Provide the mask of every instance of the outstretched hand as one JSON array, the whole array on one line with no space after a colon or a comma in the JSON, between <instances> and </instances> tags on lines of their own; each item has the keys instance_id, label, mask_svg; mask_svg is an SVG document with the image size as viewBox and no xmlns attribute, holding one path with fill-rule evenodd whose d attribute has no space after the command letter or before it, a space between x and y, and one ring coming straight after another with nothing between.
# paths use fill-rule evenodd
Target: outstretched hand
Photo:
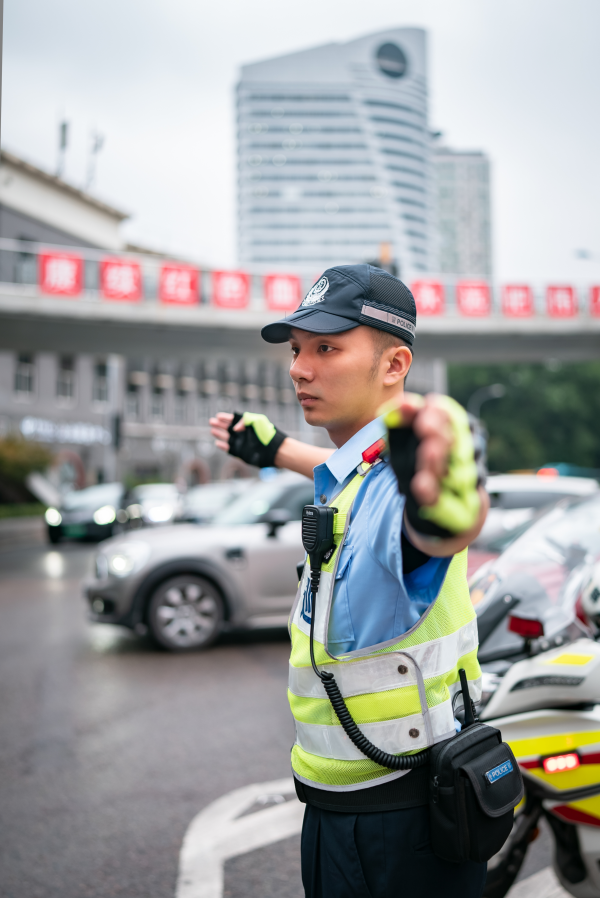
<instances>
[{"instance_id":1,"label":"outstretched hand","mask_svg":"<svg viewBox=\"0 0 600 898\"><path fill-rule=\"evenodd\" d=\"M211 433L215 439L215 445L220 449L229 453L230 439L229 428L233 420L233 413L223 412L218 412L215 417L210 418L209 422ZM245 430L245 425L240 420L233 430L240 431Z\"/></svg>"},{"instance_id":2,"label":"outstretched hand","mask_svg":"<svg viewBox=\"0 0 600 898\"><path fill-rule=\"evenodd\" d=\"M440 495L442 479L448 474L448 464L450 453L454 440L450 417L447 411L437 403L438 398L436 394L430 394L424 397L417 394L406 393L397 406L404 426L411 426L420 441L416 456L416 472L411 482L411 489L416 500L419 504L428 506L436 503Z\"/></svg>"},{"instance_id":3,"label":"outstretched hand","mask_svg":"<svg viewBox=\"0 0 600 898\"><path fill-rule=\"evenodd\" d=\"M478 535L485 520L489 501L486 492L478 483L478 470L475 462L473 442L467 414L451 397L433 394L423 397L416 394L405 394L389 403L380 411L388 428L392 466L398 478L399 488L406 496L405 521L414 544L421 549L421 541L433 537L438 548L429 554L452 554L467 545ZM414 438L406 440L407 428L411 428Z\"/></svg>"}]
</instances>

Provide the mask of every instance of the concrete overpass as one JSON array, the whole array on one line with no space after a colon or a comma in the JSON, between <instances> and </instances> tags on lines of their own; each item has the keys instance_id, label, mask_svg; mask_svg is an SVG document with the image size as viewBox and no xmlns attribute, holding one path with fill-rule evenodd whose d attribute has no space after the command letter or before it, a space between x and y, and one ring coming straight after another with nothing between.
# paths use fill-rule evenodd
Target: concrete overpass
<instances>
[{"instance_id":1,"label":"concrete overpass","mask_svg":"<svg viewBox=\"0 0 600 898\"><path fill-rule=\"evenodd\" d=\"M240 353L245 357L281 359L287 356L287 348L266 345L260 338L260 327L282 315L263 309L261 296L253 296L249 308L242 310L221 309L206 305L183 307L163 305L151 300L138 303L107 302L90 293L76 299L43 296L34 285L0 284L0 348L12 351L114 353L130 356L161 355L183 360L192 360L199 354L210 357ZM552 318L541 314L528 318L509 318L495 312L485 317L466 317L455 313L437 317L419 317L414 357L423 363L438 360L463 363L534 362L551 358L567 362L600 358L600 318L581 313L571 318Z\"/></svg>"}]
</instances>

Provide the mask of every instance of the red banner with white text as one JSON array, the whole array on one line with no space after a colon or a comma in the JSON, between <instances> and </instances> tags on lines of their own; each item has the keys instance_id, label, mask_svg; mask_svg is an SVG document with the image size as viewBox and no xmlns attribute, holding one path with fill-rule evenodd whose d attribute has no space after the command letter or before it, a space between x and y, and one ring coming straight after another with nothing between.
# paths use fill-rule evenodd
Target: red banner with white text
<instances>
[{"instance_id":1,"label":"red banner with white text","mask_svg":"<svg viewBox=\"0 0 600 898\"><path fill-rule=\"evenodd\" d=\"M532 288L526 285L507 285L503 287L502 296L502 311L505 316L514 317L528 317L534 314L534 304Z\"/></svg>"},{"instance_id":2,"label":"red banner with white text","mask_svg":"<svg viewBox=\"0 0 600 898\"><path fill-rule=\"evenodd\" d=\"M272 274L264 277L265 295L268 308L272 310L290 311L294 311L300 303L301 297L301 283L300 278L294 275Z\"/></svg>"},{"instance_id":3,"label":"red banner with white text","mask_svg":"<svg viewBox=\"0 0 600 898\"><path fill-rule=\"evenodd\" d=\"M103 298L114 301L139 302L142 297L142 278L140 265L136 262L125 259L108 258L102 260L100 264L100 287Z\"/></svg>"},{"instance_id":4,"label":"red banner with white text","mask_svg":"<svg viewBox=\"0 0 600 898\"><path fill-rule=\"evenodd\" d=\"M191 305L197 304L199 300L198 284L199 272L195 267L172 264L165 264L160 268L158 293L160 302L166 304Z\"/></svg>"},{"instance_id":5,"label":"red banner with white text","mask_svg":"<svg viewBox=\"0 0 600 898\"><path fill-rule=\"evenodd\" d=\"M415 282L410 286L416 303L417 314L421 316L438 316L444 314L445 306L445 296L444 287L441 282L432 280L420 280Z\"/></svg>"},{"instance_id":6,"label":"red banner with white text","mask_svg":"<svg viewBox=\"0 0 600 898\"><path fill-rule=\"evenodd\" d=\"M214 271L212 276L213 298L213 304L220 307L237 309L247 307L250 296L250 275L240 271Z\"/></svg>"},{"instance_id":7,"label":"red banner with white text","mask_svg":"<svg viewBox=\"0 0 600 898\"><path fill-rule=\"evenodd\" d=\"M38 257L38 274L40 291L47 294L72 297L78 296L83 290L83 277L84 265L82 257L69 253L41 252Z\"/></svg>"},{"instance_id":8,"label":"red banner with white text","mask_svg":"<svg viewBox=\"0 0 600 898\"><path fill-rule=\"evenodd\" d=\"M576 315L578 310L577 305L577 296L574 288L570 286L549 286L547 289L547 310L549 315L553 317L572 317Z\"/></svg>"},{"instance_id":9,"label":"red banner with white text","mask_svg":"<svg viewBox=\"0 0 600 898\"><path fill-rule=\"evenodd\" d=\"M457 307L460 313L465 316L476 317L489 316L491 309L491 301L489 285L485 282L481 281L463 281L458 283L456 288L457 294Z\"/></svg>"}]
</instances>

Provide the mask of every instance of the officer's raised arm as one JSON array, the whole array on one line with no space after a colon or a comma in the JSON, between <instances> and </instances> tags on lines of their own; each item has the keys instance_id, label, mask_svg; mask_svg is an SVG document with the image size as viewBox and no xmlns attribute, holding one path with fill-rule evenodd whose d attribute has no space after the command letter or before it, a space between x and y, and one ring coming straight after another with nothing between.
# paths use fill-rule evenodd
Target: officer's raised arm
<instances>
[{"instance_id":1,"label":"officer's raised arm","mask_svg":"<svg viewBox=\"0 0 600 898\"><path fill-rule=\"evenodd\" d=\"M265 415L246 412L245 414L220 412L209 421L216 447L232 455L240 458L247 463L260 468L272 466L292 470L313 480L313 469L327 460L334 450L317 447L302 442L288 436L273 425Z\"/></svg>"}]
</instances>

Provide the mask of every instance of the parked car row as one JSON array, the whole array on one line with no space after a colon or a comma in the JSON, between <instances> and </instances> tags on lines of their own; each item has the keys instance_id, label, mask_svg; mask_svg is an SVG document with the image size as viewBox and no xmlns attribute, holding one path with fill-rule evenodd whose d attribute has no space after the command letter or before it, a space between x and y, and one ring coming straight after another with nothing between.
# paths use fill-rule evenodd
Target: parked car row
<instances>
[{"instance_id":1,"label":"parked car row","mask_svg":"<svg viewBox=\"0 0 600 898\"><path fill-rule=\"evenodd\" d=\"M106 483L67 493L59 506L47 508L45 515L49 541L56 544L62 539L99 541L130 529L183 521L201 523L208 523L214 515L242 492L251 480L230 480L190 488L186 493L181 493L175 484L167 483L144 484L127 491L122 483Z\"/></svg>"},{"instance_id":2,"label":"parked car row","mask_svg":"<svg viewBox=\"0 0 600 898\"><path fill-rule=\"evenodd\" d=\"M185 650L209 646L224 628L285 626L297 584L296 565L303 557L300 529L301 508L313 502L313 482L292 473L282 473L268 481L255 480L213 518L210 526L187 524L149 528L113 537L100 545L96 561L96 575L85 587L93 619L127 626L139 632L150 631L158 643L171 650Z\"/></svg>"},{"instance_id":3,"label":"parked car row","mask_svg":"<svg viewBox=\"0 0 600 898\"><path fill-rule=\"evenodd\" d=\"M296 565L303 557L300 528L302 506L313 503L313 483L305 478L284 471L267 482L258 480L198 487L189 511L191 521L210 522L210 527L190 523L173 526L158 526L116 536L100 545L96 563L96 576L85 586L93 620L122 624L140 632L150 632L158 643L171 650L186 650L209 646L224 628L253 628L285 625L297 586ZM528 527L537 533L537 522L545 520L552 507L559 516L582 503L587 495L600 509L600 489L596 481L577 478L551 478L505 475L489 478L488 485L492 501L492 524L469 552L473 569L490 570L496 559L514 543L527 557ZM473 582L482 582L477 573Z\"/></svg>"}]
</instances>

